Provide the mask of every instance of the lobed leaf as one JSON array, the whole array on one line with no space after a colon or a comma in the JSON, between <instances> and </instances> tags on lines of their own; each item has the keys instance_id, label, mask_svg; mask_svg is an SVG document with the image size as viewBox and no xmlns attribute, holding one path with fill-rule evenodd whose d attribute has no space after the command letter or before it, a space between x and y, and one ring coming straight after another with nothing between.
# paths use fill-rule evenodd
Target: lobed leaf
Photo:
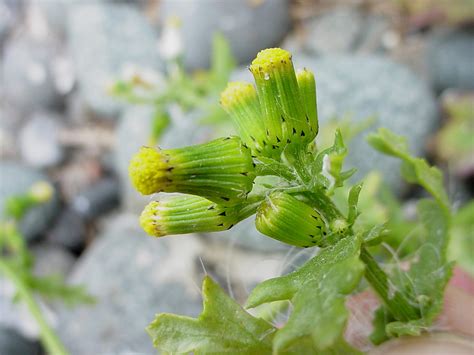
<instances>
[{"instance_id":1,"label":"lobed leaf","mask_svg":"<svg viewBox=\"0 0 474 355\"><path fill-rule=\"evenodd\" d=\"M153 344L161 351L172 353L186 353L193 352L197 354L218 353L237 354L272 354L271 342L275 328L264 320L253 317L244 310L221 289L210 277L206 276L202 284L203 302L203 311L198 318L193 318L169 314L159 314L152 323L148 326L147 330L153 340Z\"/></svg>"}]
</instances>

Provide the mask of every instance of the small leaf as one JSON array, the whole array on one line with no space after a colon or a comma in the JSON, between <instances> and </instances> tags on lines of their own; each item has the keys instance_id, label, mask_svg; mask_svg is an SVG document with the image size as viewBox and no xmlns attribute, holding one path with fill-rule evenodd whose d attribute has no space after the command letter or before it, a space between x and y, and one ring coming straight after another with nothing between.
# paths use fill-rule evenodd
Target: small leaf
<instances>
[{"instance_id":1,"label":"small leaf","mask_svg":"<svg viewBox=\"0 0 474 355\"><path fill-rule=\"evenodd\" d=\"M358 204L359 195L362 189L363 184L362 182L358 184L353 186L349 192L348 203L349 208L348 209L348 214L347 221L350 225L354 224L354 223L356 219L359 214L357 206Z\"/></svg>"},{"instance_id":2,"label":"small leaf","mask_svg":"<svg viewBox=\"0 0 474 355\"><path fill-rule=\"evenodd\" d=\"M367 139L369 143L376 149L385 154L397 157L403 160L402 169L402 175L408 182L418 184L425 188L438 202L445 209L445 213L449 215L449 200L444 188L443 177L441 172L438 168L429 166L424 159L414 157L410 156L407 143L404 137L398 136L386 129L381 128L377 133L370 134Z\"/></svg>"},{"instance_id":3,"label":"small leaf","mask_svg":"<svg viewBox=\"0 0 474 355\"><path fill-rule=\"evenodd\" d=\"M360 250L360 241L356 238L348 237L339 241L336 245L322 249L315 257L310 260L299 269L287 275L267 280L256 286L249 296L246 303L246 308L252 308L264 303L282 300L291 300L298 290L307 282L323 278L335 264L359 254Z\"/></svg>"},{"instance_id":4,"label":"small leaf","mask_svg":"<svg viewBox=\"0 0 474 355\"><path fill-rule=\"evenodd\" d=\"M255 318L242 309L239 305L228 296L224 292L210 277L206 276L203 282L202 290L203 294L203 311L197 319L188 317L169 314L159 314L147 328L148 332L153 339L153 343L160 351L172 353L185 353L194 352L195 354L222 353L234 354L238 353L253 354L272 354L271 340L275 329L273 326L261 319Z\"/></svg>"}]
</instances>

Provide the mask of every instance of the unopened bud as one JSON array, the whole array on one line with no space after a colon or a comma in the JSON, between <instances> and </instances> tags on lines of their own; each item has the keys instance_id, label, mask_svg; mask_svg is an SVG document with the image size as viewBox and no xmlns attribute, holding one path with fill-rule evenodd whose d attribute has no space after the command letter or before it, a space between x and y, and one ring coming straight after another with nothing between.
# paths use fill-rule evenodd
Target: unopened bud
<instances>
[{"instance_id":1,"label":"unopened bud","mask_svg":"<svg viewBox=\"0 0 474 355\"><path fill-rule=\"evenodd\" d=\"M276 192L269 195L266 200L262 203L257 211L256 224L257 229L262 233L284 243L300 247L324 246L327 233L325 223L320 214L310 206L290 195L282 192Z\"/></svg>"},{"instance_id":2,"label":"unopened bud","mask_svg":"<svg viewBox=\"0 0 474 355\"><path fill-rule=\"evenodd\" d=\"M160 201L153 201L146 206L140 217L140 223L143 229L150 235L158 237L169 235L202 232L210 232L227 230L240 221L245 216L241 216L239 212L240 206L236 206L230 207L218 204L198 196L187 195L171 196Z\"/></svg>"},{"instance_id":3,"label":"unopened bud","mask_svg":"<svg viewBox=\"0 0 474 355\"><path fill-rule=\"evenodd\" d=\"M217 203L232 205L242 201L252 189L253 181L255 177L254 166L250 150L238 137L227 137L202 144L183 148L164 150L148 147L144 147L132 158L129 168L130 177L136 189L141 193L147 195L159 192L178 192L201 196Z\"/></svg>"}]
</instances>

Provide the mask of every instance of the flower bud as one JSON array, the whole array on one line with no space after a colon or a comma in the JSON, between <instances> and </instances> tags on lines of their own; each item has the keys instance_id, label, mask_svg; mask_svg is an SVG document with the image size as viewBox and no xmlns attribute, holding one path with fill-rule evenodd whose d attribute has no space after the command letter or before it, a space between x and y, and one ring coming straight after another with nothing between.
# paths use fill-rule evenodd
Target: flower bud
<instances>
[{"instance_id":1,"label":"flower bud","mask_svg":"<svg viewBox=\"0 0 474 355\"><path fill-rule=\"evenodd\" d=\"M140 223L143 229L150 235L160 237L168 235L201 232L210 232L227 230L247 216L242 216L239 212L241 206L235 206L231 207L220 205L199 196L184 195L170 197L159 201L153 201L146 206L140 217Z\"/></svg>"},{"instance_id":2,"label":"flower bud","mask_svg":"<svg viewBox=\"0 0 474 355\"><path fill-rule=\"evenodd\" d=\"M310 206L290 195L282 192L276 192L269 195L265 201L260 206L257 211L256 224L257 229L262 233L279 241L292 245L300 247L323 246L327 233L325 223L320 214Z\"/></svg>"},{"instance_id":3,"label":"flower bud","mask_svg":"<svg viewBox=\"0 0 474 355\"><path fill-rule=\"evenodd\" d=\"M139 192L146 195L161 192L178 192L201 196L218 203L230 205L235 204L246 198L247 194L251 191L255 176L254 167L250 151L246 145L242 143L239 137L229 137L219 139L203 144L183 148L164 150L144 146L132 159L129 168L130 177L134 185Z\"/></svg>"},{"instance_id":4,"label":"flower bud","mask_svg":"<svg viewBox=\"0 0 474 355\"><path fill-rule=\"evenodd\" d=\"M266 129L266 135L269 144L276 147L275 149L280 150L287 144L293 143L298 144L309 144L316 136L317 130L311 121L315 116L312 107L306 108L306 101L310 99L311 91L311 84L310 77L301 76L301 84L304 95L301 94L298 81L293 66L291 54L279 48L273 48L260 51L249 68L255 79L261 109L263 117L263 124ZM315 96L309 101L316 101Z\"/></svg>"},{"instance_id":5,"label":"flower bud","mask_svg":"<svg viewBox=\"0 0 474 355\"><path fill-rule=\"evenodd\" d=\"M310 125L310 131L315 133L317 135L319 128L318 123L317 108L316 85L314 75L311 71L305 68L298 71L296 75L297 80L301 99L304 105L305 113Z\"/></svg>"}]
</instances>

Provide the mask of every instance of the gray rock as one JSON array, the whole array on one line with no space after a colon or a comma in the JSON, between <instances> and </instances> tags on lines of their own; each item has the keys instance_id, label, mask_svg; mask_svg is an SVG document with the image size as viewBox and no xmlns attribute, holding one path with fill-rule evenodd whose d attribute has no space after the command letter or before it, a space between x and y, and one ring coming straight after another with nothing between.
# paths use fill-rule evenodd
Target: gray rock
<instances>
[{"instance_id":1,"label":"gray rock","mask_svg":"<svg viewBox=\"0 0 474 355\"><path fill-rule=\"evenodd\" d=\"M41 348L38 342L30 340L24 337L14 330L10 328L0 327L0 354L5 355L38 355L42 354Z\"/></svg>"},{"instance_id":2,"label":"gray rock","mask_svg":"<svg viewBox=\"0 0 474 355\"><path fill-rule=\"evenodd\" d=\"M22 128L19 135L20 152L23 160L29 165L39 168L51 167L57 165L62 160L64 153L59 140L59 136L62 125L60 116L56 113L43 111L35 113L31 116L26 124Z\"/></svg>"},{"instance_id":3,"label":"gray rock","mask_svg":"<svg viewBox=\"0 0 474 355\"><path fill-rule=\"evenodd\" d=\"M130 160L134 154L136 154L141 146L149 144L154 111L153 107L141 106L136 106L128 108L121 116L117 129L115 165L119 178L121 187L122 205L128 211L140 213L145 205L150 201L150 197L140 195L131 185L128 173L128 167ZM158 143L159 146L167 149L180 147L204 142L211 137L211 133L210 129L199 125L196 122L199 116L198 112L185 114L177 107L170 108L171 124L164 132Z\"/></svg>"},{"instance_id":4,"label":"gray rock","mask_svg":"<svg viewBox=\"0 0 474 355\"><path fill-rule=\"evenodd\" d=\"M26 32L25 32L14 38L11 38L5 46L4 55L4 59L2 65L2 73L5 97L10 102L25 111L30 112L40 108L51 107L59 103L61 96L57 90L54 82L55 78L53 64L59 53L59 44L55 41L53 37L41 38L36 37Z\"/></svg>"},{"instance_id":5,"label":"gray rock","mask_svg":"<svg viewBox=\"0 0 474 355\"><path fill-rule=\"evenodd\" d=\"M350 7L339 7L311 20L307 27L308 37L306 42L305 49L315 54L321 55L336 54L352 52L373 52L382 49L384 33L388 30L389 26L388 22L383 18L378 16L370 15L356 8Z\"/></svg>"},{"instance_id":6,"label":"gray rock","mask_svg":"<svg viewBox=\"0 0 474 355\"><path fill-rule=\"evenodd\" d=\"M87 220L91 220L111 211L119 205L119 185L117 180L108 176L98 181L74 197L72 204L72 209L78 213L81 216Z\"/></svg>"},{"instance_id":7,"label":"gray rock","mask_svg":"<svg viewBox=\"0 0 474 355\"><path fill-rule=\"evenodd\" d=\"M255 224L255 216L253 216L241 222L231 229L227 231L212 233L213 240L220 241L226 244L233 244L240 247L265 253L282 252L286 251L291 247L288 245L280 242L264 235L257 231Z\"/></svg>"},{"instance_id":8,"label":"gray rock","mask_svg":"<svg viewBox=\"0 0 474 355\"><path fill-rule=\"evenodd\" d=\"M56 219L54 226L48 231L47 240L53 244L61 246L74 253L80 253L84 248L86 241L86 225L83 217L71 208L67 208L62 211Z\"/></svg>"},{"instance_id":9,"label":"gray rock","mask_svg":"<svg viewBox=\"0 0 474 355\"><path fill-rule=\"evenodd\" d=\"M44 277L54 275L59 275L65 278L69 273L71 271L75 261L74 255L64 248L60 246L48 243L41 243L32 247L31 251L34 257L35 263L34 268L34 272L36 275Z\"/></svg>"},{"instance_id":10,"label":"gray rock","mask_svg":"<svg viewBox=\"0 0 474 355\"><path fill-rule=\"evenodd\" d=\"M295 55L295 67L308 67L314 71L317 83L318 109L319 118L322 125L334 118L341 119L345 117L349 117L356 122L372 116L376 118L376 122L368 131L372 131L380 127L385 127L396 133L407 137L411 151L417 155L423 155L426 141L437 125L438 118L437 105L428 87L404 67L382 57L372 56L328 56L317 60ZM378 153L369 146L364 139L365 133L354 138L349 147L349 153L346 166L357 167L358 171L354 179L359 179L373 169L381 171L387 183L395 190L400 191L402 184L399 172L399 160L384 156Z\"/></svg>"},{"instance_id":11,"label":"gray rock","mask_svg":"<svg viewBox=\"0 0 474 355\"><path fill-rule=\"evenodd\" d=\"M48 181L47 177L35 170L13 162L0 162L0 218L3 218L5 200L9 197L27 192L33 184L39 181ZM58 198L56 194L49 202L37 206L29 210L22 220L20 226L21 231L27 240L31 240L38 236L48 227L58 210Z\"/></svg>"},{"instance_id":12,"label":"gray rock","mask_svg":"<svg viewBox=\"0 0 474 355\"><path fill-rule=\"evenodd\" d=\"M161 312L172 312L193 316L199 314L202 307L198 285L200 281L195 272L197 254L201 248L199 240L192 236L156 239L147 236L138 228L136 216L132 216L113 221L113 227L104 232L80 259L71 277L73 283L83 284L90 293L95 296L97 301L95 305L83 306L60 312L59 317L58 331L67 348L75 355L106 353L123 354L133 352L151 354L156 352L153 348L151 340L144 328L152 321L155 314Z\"/></svg>"},{"instance_id":13,"label":"gray rock","mask_svg":"<svg viewBox=\"0 0 474 355\"><path fill-rule=\"evenodd\" d=\"M8 36L15 25L19 19L23 5L21 1L9 0L0 0L0 47L3 43L3 42Z\"/></svg>"},{"instance_id":14,"label":"gray rock","mask_svg":"<svg viewBox=\"0 0 474 355\"><path fill-rule=\"evenodd\" d=\"M147 22L145 17L133 5L90 2L76 3L69 11L68 34L72 55L76 68L80 92L91 109L98 114L106 117L115 116L123 106L119 101L109 96L106 91L108 83L119 78L124 68L131 64L156 70L160 68L160 61L157 50L156 36L152 27Z\"/></svg>"},{"instance_id":15,"label":"gray rock","mask_svg":"<svg viewBox=\"0 0 474 355\"><path fill-rule=\"evenodd\" d=\"M182 32L185 63L188 68L192 69L209 67L212 39L214 32L220 32L228 39L234 54L240 63L247 63L262 49L277 45L283 38L290 28L290 17L287 0L280 0L264 1L254 5L246 0L226 1L212 0L202 1L164 0L160 8L160 14L162 21L175 15L182 20Z\"/></svg>"},{"instance_id":16,"label":"gray rock","mask_svg":"<svg viewBox=\"0 0 474 355\"><path fill-rule=\"evenodd\" d=\"M474 67L473 63L474 53L474 31L462 30L454 30L452 31L446 31L437 33L431 40L428 46L427 56L428 70L431 78L432 84L437 91L441 91L447 88L451 88L466 89L470 90L474 89Z\"/></svg>"},{"instance_id":17,"label":"gray rock","mask_svg":"<svg viewBox=\"0 0 474 355\"><path fill-rule=\"evenodd\" d=\"M7 105L2 102L0 105L0 158L5 159L14 159L19 157L19 149L17 141L18 133L19 133L22 121L22 115L11 105Z\"/></svg>"}]
</instances>

